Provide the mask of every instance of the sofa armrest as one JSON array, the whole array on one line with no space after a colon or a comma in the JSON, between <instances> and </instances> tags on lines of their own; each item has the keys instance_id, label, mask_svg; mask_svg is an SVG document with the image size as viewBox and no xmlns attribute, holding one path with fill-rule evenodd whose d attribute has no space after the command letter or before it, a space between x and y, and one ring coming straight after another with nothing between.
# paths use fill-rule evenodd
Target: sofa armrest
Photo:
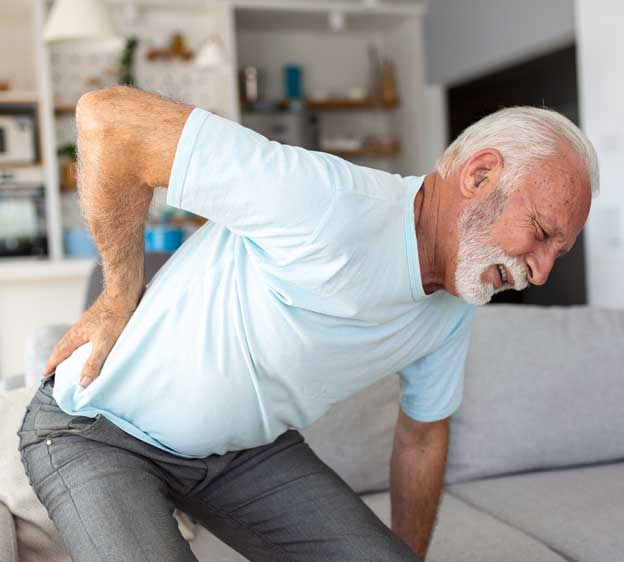
<instances>
[{"instance_id":1,"label":"sofa armrest","mask_svg":"<svg viewBox=\"0 0 624 562\"><path fill-rule=\"evenodd\" d=\"M4 503L0 502L0 562L19 562L18 557L16 531L13 516Z\"/></svg>"},{"instance_id":2,"label":"sofa armrest","mask_svg":"<svg viewBox=\"0 0 624 562\"><path fill-rule=\"evenodd\" d=\"M5 377L0 380L0 391L8 391L23 387L25 384L24 376L20 374L18 375L14 375L9 377Z\"/></svg>"},{"instance_id":3,"label":"sofa armrest","mask_svg":"<svg viewBox=\"0 0 624 562\"><path fill-rule=\"evenodd\" d=\"M69 325L63 324L56 324L42 327L36 330L27 341L25 353L25 382L26 386L37 386L40 382L42 369L52 349L70 327Z\"/></svg>"}]
</instances>

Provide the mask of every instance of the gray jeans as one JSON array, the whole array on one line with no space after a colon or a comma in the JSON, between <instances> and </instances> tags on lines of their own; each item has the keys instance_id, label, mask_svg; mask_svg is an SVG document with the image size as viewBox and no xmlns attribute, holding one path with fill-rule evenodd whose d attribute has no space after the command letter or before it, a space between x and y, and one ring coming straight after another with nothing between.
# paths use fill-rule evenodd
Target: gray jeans
<instances>
[{"instance_id":1,"label":"gray jeans","mask_svg":"<svg viewBox=\"0 0 624 562\"><path fill-rule=\"evenodd\" d=\"M414 562L419 560L405 543L390 531L346 484L314 454L297 431L287 431L270 444L246 450L196 459L179 458L128 435L102 416L92 418L66 415L52 398L53 376L44 380L29 405L19 432L21 457L30 483L62 536L66 549L75 562L198 562L180 533L171 512L178 507L252 562L365 562Z\"/></svg>"}]
</instances>

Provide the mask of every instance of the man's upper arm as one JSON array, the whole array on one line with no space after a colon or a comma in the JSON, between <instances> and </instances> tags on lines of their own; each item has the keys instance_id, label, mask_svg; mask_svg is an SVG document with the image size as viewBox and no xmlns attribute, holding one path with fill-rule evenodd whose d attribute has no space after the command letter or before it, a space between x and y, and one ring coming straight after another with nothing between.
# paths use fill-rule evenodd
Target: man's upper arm
<instances>
[{"instance_id":1,"label":"man's upper arm","mask_svg":"<svg viewBox=\"0 0 624 562\"><path fill-rule=\"evenodd\" d=\"M205 217L255 241L271 251L280 246L294 246L308 239L322 219L333 198L336 184L342 182L349 173L347 162L333 156L275 142L235 122L206 111L195 108L185 123L177 148L170 177L167 199L168 204Z\"/></svg>"},{"instance_id":2,"label":"man's upper arm","mask_svg":"<svg viewBox=\"0 0 624 562\"><path fill-rule=\"evenodd\" d=\"M473 307L466 307L451 332L439 347L427 355L415 361L400 371L401 383L401 409L408 417L421 422L433 422L449 417L460 405L463 395L463 384L464 366L470 340L470 335L473 317Z\"/></svg>"}]
</instances>

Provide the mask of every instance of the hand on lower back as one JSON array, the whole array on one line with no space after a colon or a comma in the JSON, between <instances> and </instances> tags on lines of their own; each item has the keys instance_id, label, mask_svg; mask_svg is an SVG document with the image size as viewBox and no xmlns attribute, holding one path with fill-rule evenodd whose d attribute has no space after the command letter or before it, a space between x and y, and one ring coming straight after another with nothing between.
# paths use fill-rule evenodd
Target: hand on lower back
<instances>
[{"instance_id":1,"label":"hand on lower back","mask_svg":"<svg viewBox=\"0 0 624 562\"><path fill-rule=\"evenodd\" d=\"M101 368L110 351L128 322L136 307L118 299L111 298L104 291L89 309L84 312L78 322L69 329L54 347L43 368L42 375L47 376L51 374L62 361L72 354L74 350L89 341L92 345L91 353L84 365L80 377L80 385L86 387L99 376Z\"/></svg>"}]
</instances>

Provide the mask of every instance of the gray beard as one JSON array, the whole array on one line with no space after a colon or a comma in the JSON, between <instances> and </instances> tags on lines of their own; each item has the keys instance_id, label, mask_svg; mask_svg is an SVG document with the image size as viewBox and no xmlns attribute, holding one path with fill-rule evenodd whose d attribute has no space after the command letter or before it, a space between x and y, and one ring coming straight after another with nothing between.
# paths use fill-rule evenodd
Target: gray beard
<instances>
[{"instance_id":1,"label":"gray beard","mask_svg":"<svg viewBox=\"0 0 624 562\"><path fill-rule=\"evenodd\" d=\"M469 304L481 305L489 302L495 293L512 288L508 283L495 290L494 284L481 282L481 276L486 269L496 264L504 264L510 272L515 282L514 289L523 290L528 285L526 267L520 259L507 256L502 250L495 246L491 238L492 227L500 215L508 201L510 194L504 187L502 180L495 190L484 199L473 204L465 209L460 217L458 228L458 235L459 241L457 267L455 278L458 295Z\"/></svg>"}]
</instances>

